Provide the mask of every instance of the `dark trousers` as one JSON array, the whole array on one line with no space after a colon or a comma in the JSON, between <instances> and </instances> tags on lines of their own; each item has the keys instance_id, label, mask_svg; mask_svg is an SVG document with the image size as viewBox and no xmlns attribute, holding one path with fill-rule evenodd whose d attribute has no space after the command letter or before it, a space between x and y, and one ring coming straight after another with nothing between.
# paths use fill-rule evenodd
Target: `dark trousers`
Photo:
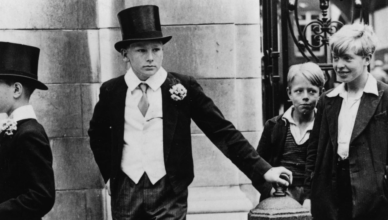
<instances>
[{"instance_id":1,"label":"dark trousers","mask_svg":"<svg viewBox=\"0 0 388 220\"><path fill-rule=\"evenodd\" d=\"M153 185L145 173L136 185L127 175L122 172L120 172L117 182L117 189L112 190L112 197L111 201L112 211L112 216L114 220L185 220L187 212L187 201L188 193L187 189L181 193L177 194L174 192L166 176Z\"/></svg>"},{"instance_id":2,"label":"dark trousers","mask_svg":"<svg viewBox=\"0 0 388 220\"><path fill-rule=\"evenodd\" d=\"M337 166L337 183L338 207L338 214L339 220L351 220L352 218L352 194L350 178L349 164L349 160L344 160L342 161L338 161Z\"/></svg>"}]
</instances>

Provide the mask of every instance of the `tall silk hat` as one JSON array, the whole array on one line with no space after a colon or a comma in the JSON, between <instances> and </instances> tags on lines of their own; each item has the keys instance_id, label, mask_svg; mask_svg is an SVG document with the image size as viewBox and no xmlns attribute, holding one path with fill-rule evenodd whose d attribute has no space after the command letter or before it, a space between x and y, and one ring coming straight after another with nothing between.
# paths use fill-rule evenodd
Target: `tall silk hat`
<instances>
[{"instance_id":1,"label":"tall silk hat","mask_svg":"<svg viewBox=\"0 0 388 220\"><path fill-rule=\"evenodd\" d=\"M117 16L120 24L122 36L122 41L117 42L115 45L115 49L120 52L124 48L128 48L129 44L137 41L144 41L159 40L164 44L168 42L173 36L163 36L161 28L160 20L159 15L159 10L157 6L151 5L145 5L125 9L119 12Z\"/></svg>"},{"instance_id":2,"label":"tall silk hat","mask_svg":"<svg viewBox=\"0 0 388 220\"><path fill-rule=\"evenodd\" d=\"M27 83L37 89L44 90L48 90L47 86L38 80L38 66L40 49L36 47L8 42L0 42L0 78L19 79Z\"/></svg>"}]
</instances>

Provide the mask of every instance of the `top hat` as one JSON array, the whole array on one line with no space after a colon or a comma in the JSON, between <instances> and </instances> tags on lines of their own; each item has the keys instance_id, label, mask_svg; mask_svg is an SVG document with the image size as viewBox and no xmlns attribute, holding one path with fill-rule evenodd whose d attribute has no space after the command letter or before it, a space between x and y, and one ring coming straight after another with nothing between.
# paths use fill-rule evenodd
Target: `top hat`
<instances>
[{"instance_id":1,"label":"top hat","mask_svg":"<svg viewBox=\"0 0 388 220\"><path fill-rule=\"evenodd\" d=\"M168 36L164 37L161 30L160 20L158 7L153 5L147 5L143 6L132 7L121 11L117 15L120 23L122 36L123 40L116 43L115 45L115 49L120 52L120 50L127 47L131 43L138 41L143 41L160 40L164 44L168 42L173 36Z\"/></svg>"},{"instance_id":2,"label":"top hat","mask_svg":"<svg viewBox=\"0 0 388 220\"><path fill-rule=\"evenodd\" d=\"M0 42L0 78L7 78L18 79L22 80L37 89L46 90L48 89L46 85L39 81L37 74L39 57L40 49L38 48L26 45L12 43L6 42Z\"/></svg>"}]
</instances>

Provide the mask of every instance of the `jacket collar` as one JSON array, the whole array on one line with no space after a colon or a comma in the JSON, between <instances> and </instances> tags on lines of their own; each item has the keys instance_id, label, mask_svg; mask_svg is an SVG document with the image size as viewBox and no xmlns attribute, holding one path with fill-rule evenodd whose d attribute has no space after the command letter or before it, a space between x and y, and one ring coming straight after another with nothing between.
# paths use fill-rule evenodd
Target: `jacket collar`
<instances>
[{"instance_id":1,"label":"jacket collar","mask_svg":"<svg viewBox=\"0 0 388 220\"><path fill-rule=\"evenodd\" d=\"M370 74L368 74L368 78L364 88L363 91L363 93L368 93L373 94L377 96L379 95L377 84L377 80ZM347 92L345 88L345 83L341 83L340 85L335 88L330 92L325 95L328 97L334 97L339 95L340 97L345 98ZM361 94L362 96L362 93Z\"/></svg>"},{"instance_id":2,"label":"jacket collar","mask_svg":"<svg viewBox=\"0 0 388 220\"><path fill-rule=\"evenodd\" d=\"M366 85L367 89L364 88L364 92L361 98L360 103L359 110L358 110L350 142L351 143L359 136L366 127L373 116L384 92L380 87L378 82L374 78L369 75L368 80ZM325 95L327 96L326 115L331 116L338 116L336 117L327 117L330 129L329 130L330 135L333 146L337 146L338 121L338 117L342 104L343 97L339 96L338 91L342 91L339 89L333 93L338 87ZM327 95L331 93L333 95ZM378 91L376 95L376 90Z\"/></svg>"}]
</instances>

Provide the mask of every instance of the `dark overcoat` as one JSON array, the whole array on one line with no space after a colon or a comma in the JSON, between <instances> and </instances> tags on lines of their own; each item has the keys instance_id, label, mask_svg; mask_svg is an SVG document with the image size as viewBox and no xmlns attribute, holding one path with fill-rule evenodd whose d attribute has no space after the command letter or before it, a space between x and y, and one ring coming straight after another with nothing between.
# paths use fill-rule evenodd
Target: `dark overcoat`
<instances>
[{"instance_id":1,"label":"dark overcoat","mask_svg":"<svg viewBox=\"0 0 388 220\"><path fill-rule=\"evenodd\" d=\"M164 161L168 180L172 185L175 192L179 193L186 189L193 179L194 175L190 125L192 119L212 142L218 148L253 181L258 181L261 176L272 167L259 156L256 151L242 135L222 114L210 98L206 96L200 86L193 77L170 72L161 87L162 96ZM122 75L104 83L100 89L99 101L96 105L89 129L90 145L102 175L105 181L111 180L112 195L115 195L117 175L121 168L122 153L123 149L125 99L128 88ZM174 101L169 91L174 81L179 81L187 90L187 95L182 101Z\"/></svg>"},{"instance_id":2,"label":"dark overcoat","mask_svg":"<svg viewBox=\"0 0 388 220\"><path fill-rule=\"evenodd\" d=\"M368 93L364 93L361 100L350 142L349 153L349 164L352 195L352 214L354 219L373 219L375 220L388 218L388 204L387 165L388 131L388 86L378 81L378 96ZM338 136L338 119L343 99L339 96L331 97L325 96L329 91L321 96L317 106L318 111L315 120L314 128L310 136L310 143L308 147L307 157L306 172L307 176L306 181L307 185L311 185L311 209L314 219L337 220L338 203L336 183L337 177L336 168L338 160L337 153L338 146L337 142Z\"/></svg>"},{"instance_id":3,"label":"dark overcoat","mask_svg":"<svg viewBox=\"0 0 388 220\"><path fill-rule=\"evenodd\" d=\"M267 161L270 164L275 167L280 165L280 161L282 157L284 151L284 147L287 134L288 127L286 123L282 118L283 114L282 115L276 116L266 121L257 149L257 151L261 157ZM272 187L273 187L271 183L266 182L263 177L260 182L254 182L253 185L260 193L260 201L261 201L271 196L270 194Z\"/></svg>"},{"instance_id":4,"label":"dark overcoat","mask_svg":"<svg viewBox=\"0 0 388 220\"><path fill-rule=\"evenodd\" d=\"M40 220L44 215L50 211L54 204L55 198L55 192L54 175L52 165L53 159L48 137L45 132L43 127L34 119L25 119L17 122L17 129L12 135L8 135L3 131L0 135L0 220Z\"/></svg>"}]
</instances>

